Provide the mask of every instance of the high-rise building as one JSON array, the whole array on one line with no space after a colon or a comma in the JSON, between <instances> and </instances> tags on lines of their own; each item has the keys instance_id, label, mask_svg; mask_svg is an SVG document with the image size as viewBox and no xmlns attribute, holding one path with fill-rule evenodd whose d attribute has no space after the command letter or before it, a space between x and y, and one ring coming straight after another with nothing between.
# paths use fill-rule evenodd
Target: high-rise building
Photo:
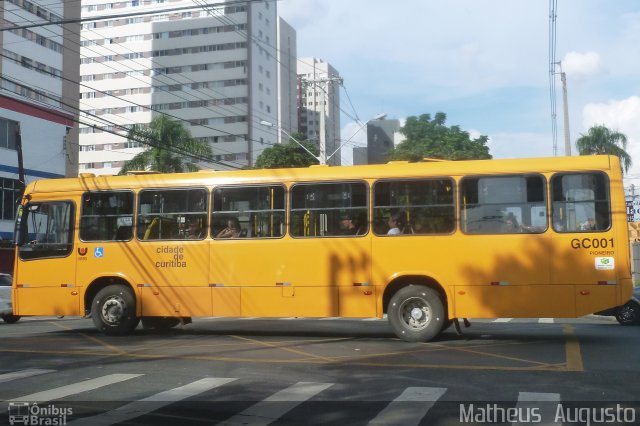
<instances>
[{"instance_id":1,"label":"high-rise building","mask_svg":"<svg viewBox=\"0 0 640 426\"><path fill-rule=\"evenodd\" d=\"M382 164L387 162L387 157L392 148L399 142L402 136L399 132L401 122L397 119L387 119L383 118L371 120L367 124L367 164Z\"/></svg>"},{"instance_id":2,"label":"high-rise building","mask_svg":"<svg viewBox=\"0 0 640 426\"><path fill-rule=\"evenodd\" d=\"M77 175L77 154L78 76L79 24L51 24L62 20L78 18L80 11L78 3L59 0L5 0L0 9L0 25L4 29L0 34L0 239L11 239L18 199L22 186L19 175L18 148L22 146L24 176L26 183L39 179ZM19 145L18 130L21 137Z\"/></svg>"},{"instance_id":3,"label":"high-rise building","mask_svg":"<svg viewBox=\"0 0 640 426\"><path fill-rule=\"evenodd\" d=\"M298 82L298 122L299 130L308 141L316 143L319 149L320 156L327 164L340 165L341 161L339 148L341 144L340 139L340 87L342 80L336 69L328 63L318 58L303 58L298 60L297 66Z\"/></svg>"},{"instance_id":4,"label":"high-rise building","mask_svg":"<svg viewBox=\"0 0 640 426\"><path fill-rule=\"evenodd\" d=\"M171 119L178 120L191 132L192 136L211 145L215 162L204 166L220 169L238 168L253 164L263 150L276 141L273 130L260 125L261 121L278 123L279 72L277 31L278 19L275 1L236 3L207 7L205 1L187 0L134 0L112 3L101 0L82 0L82 19L94 17L95 21L83 21L81 57L81 109L84 113L83 120L93 125L80 125L80 170L100 174L115 174L126 161L145 148L137 142L126 140L127 129L134 124L147 124L158 114L167 114ZM96 19L110 14L128 16L109 19Z\"/></svg>"}]
</instances>

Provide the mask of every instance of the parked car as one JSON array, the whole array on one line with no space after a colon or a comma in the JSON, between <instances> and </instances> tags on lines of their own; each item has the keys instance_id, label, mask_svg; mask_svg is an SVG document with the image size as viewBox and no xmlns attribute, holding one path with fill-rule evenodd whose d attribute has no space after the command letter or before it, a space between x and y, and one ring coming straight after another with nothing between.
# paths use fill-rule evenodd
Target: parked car
<instances>
[{"instance_id":1,"label":"parked car","mask_svg":"<svg viewBox=\"0 0 640 426\"><path fill-rule=\"evenodd\" d=\"M7 323L13 323L17 322L20 318L20 316L13 315L12 302L12 276L8 274L0 274L0 317Z\"/></svg>"},{"instance_id":2,"label":"parked car","mask_svg":"<svg viewBox=\"0 0 640 426\"><path fill-rule=\"evenodd\" d=\"M620 306L596 313L597 315L614 316L619 323L623 325L640 325L640 287L635 287L633 290L632 297L626 304Z\"/></svg>"}]
</instances>

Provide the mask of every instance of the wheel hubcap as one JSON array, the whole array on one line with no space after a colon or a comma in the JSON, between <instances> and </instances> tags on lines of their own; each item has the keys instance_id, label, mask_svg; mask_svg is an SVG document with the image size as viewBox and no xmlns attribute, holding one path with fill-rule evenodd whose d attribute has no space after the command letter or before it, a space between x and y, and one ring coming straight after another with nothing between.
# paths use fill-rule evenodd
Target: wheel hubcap
<instances>
[{"instance_id":1,"label":"wheel hubcap","mask_svg":"<svg viewBox=\"0 0 640 426\"><path fill-rule=\"evenodd\" d=\"M407 327L415 331L423 329L428 325L431 319L431 313L430 306L421 298L416 297L405 300L401 305L399 311L400 318Z\"/></svg>"},{"instance_id":2,"label":"wheel hubcap","mask_svg":"<svg viewBox=\"0 0 640 426\"><path fill-rule=\"evenodd\" d=\"M114 296L104 302L101 312L102 312L102 316L107 323L114 324L118 323L123 317L126 311L126 305L123 299L118 296Z\"/></svg>"}]
</instances>

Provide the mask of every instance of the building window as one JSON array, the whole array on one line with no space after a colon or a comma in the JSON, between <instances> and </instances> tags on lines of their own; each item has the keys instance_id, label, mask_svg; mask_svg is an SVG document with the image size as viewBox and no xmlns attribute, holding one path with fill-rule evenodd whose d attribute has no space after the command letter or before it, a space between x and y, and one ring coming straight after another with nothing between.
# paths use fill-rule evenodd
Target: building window
<instances>
[{"instance_id":1,"label":"building window","mask_svg":"<svg viewBox=\"0 0 640 426\"><path fill-rule=\"evenodd\" d=\"M16 150L16 136L18 124L19 123L14 121L0 118L0 148Z\"/></svg>"},{"instance_id":2,"label":"building window","mask_svg":"<svg viewBox=\"0 0 640 426\"><path fill-rule=\"evenodd\" d=\"M20 200L20 194L24 187L22 183L17 180L1 178L0 181L0 219L5 220L14 220L18 204Z\"/></svg>"}]
</instances>

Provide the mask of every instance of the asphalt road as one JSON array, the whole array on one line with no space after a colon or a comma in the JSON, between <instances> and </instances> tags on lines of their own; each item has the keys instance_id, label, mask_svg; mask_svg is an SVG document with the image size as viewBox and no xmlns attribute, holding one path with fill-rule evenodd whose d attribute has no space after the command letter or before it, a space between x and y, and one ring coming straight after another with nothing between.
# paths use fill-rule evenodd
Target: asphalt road
<instances>
[{"instance_id":1,"label":"asphalt road","mask_svg":"<svg viewBox=\"0 0 640 426\"><path fill-rule=\"evenodd\" d=\"M27 415L32 424L132 424L325 425L384 425L525 424L594 424L601 417L608 424L640 424L640 327L622 327L611 318L590 316L578 319L521 319L477 320L459 337L452 328L435 341L421 344L404 342L395 338L386 320L312 319L197 319L194 323L162 333L137 329L131 337L108 337L96 332L90 320L74 318L24 318L14 325L0 324L0 407L0 422L21 421Z\"/></svg>"}]
</instances>

